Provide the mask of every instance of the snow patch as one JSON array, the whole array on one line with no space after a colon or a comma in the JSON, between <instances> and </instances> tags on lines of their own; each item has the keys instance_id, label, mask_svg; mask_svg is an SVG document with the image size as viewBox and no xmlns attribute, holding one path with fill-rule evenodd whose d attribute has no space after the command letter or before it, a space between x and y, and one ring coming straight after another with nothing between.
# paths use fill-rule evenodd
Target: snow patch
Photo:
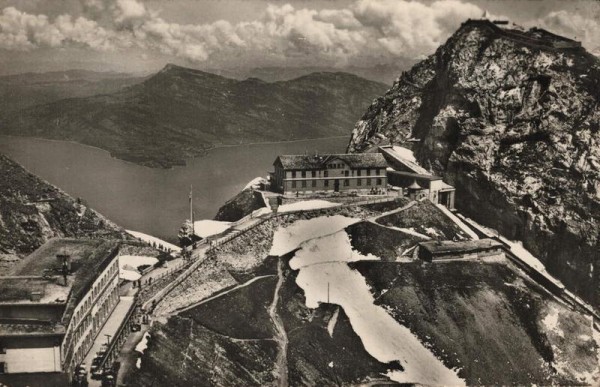
<instances>
[{"instance_id":1,"label":"snow patch","mask_svg":"<svg viewBox=\"0 0 600 387\"><path fill-rule=\"evenodd\" d=\"M154 257L144 256L123 255L119 257L119 277L126 280L131 281L136 281L141 278L141 274L138 272L138 268L143 265L148 265L152 266L158 263L158 259Z\"/></svg>"},{"instance_id":2,"label":"snow patch","mask_svg":"<svg viewBox=\"0 0 600 387\"><path fill-rule=\"evenodd\" d=\"M278 212L286 212L304 210L309 210L325 208L340 206L340 203L335 203L323 200L316 199L312 200L300 201L294 203L286 204L279 206Z\"/></svg>"},{"instance_id":3,"label":"snow patch","mask_svg":"<svg viewBox=\"0 0 600 387\"><path fill-rule=\"evenodd\" d=\"M290 263L291 269L300 269L295 282L304 290L306 307L317 308L320 303L328 302L342 306L354 330L360 338L365 349L380 362L385 363L397 361L402 364L404 371L390 370L387 375L393 380L400 383L414 383L426 385L465 385L464 381L457 376L456 372L448 368L427 349L409 329L400 324L381 307L374 304L374 298L366 281L359 272L350 268L346 262L352 261L377 258L372 256L366 257L351 250L349 238L346 233L339 233L305 242Z\"/></svg>"},{"instance_id":4,"label":"snow patch","mask_svg":"<svg viewBox=\"0 0 600 387\"><path fill-rule=\"evenodd\" d=\"M254 188L258 189L259 188L261 183L266 183L266 179L265 179L262 177L256 177L247 184L244 188L244 190L247 189Z\"/></svg>"},{"instance_id":5,"label":"snow patch","mask_svg":"<svg viewBox=\"0 0 600 387\"><path fill-rule=\"evenodd\" d=\"M327 329L330 336L331 337L333 337L333 333L336 325L339 313L339 308L336 308L335 312L334 313L328 323Z\"/></svg>"},{"instance_id":6,"label":"snow patch","mask_svg":"<svg viewBox=\"0 0 600 387\"><path fill-rule=\"evenodd\" d=\"M225 231L231 227L231 223L230 222L210 220L200 220L194 222L194 233L201 238L205 238L214 235L219 234Z\"/></svg>"},{"instance_id":7,"label":"snow patch","mask_svg":"<svg viewBox=\"0 0 600 387\"><path fill-rule=\"evenodd\" d=\"M181 248L173 244L167 242L163 240L141 232L130 230L126 230L126 232L135 237L143 241L151 244L154 243L157 245L161 245L166 248L177 252L181 252Z\"/></svg>"},{"instance_id":8,"label":"snow patch","mask_svg":"<svg viewBox=\"0 0 600 387\"><path fill-rule=\"evenodd\" d=\"M136 345L135 350L136 351L142 354L144 353L148 346L148 341L150 337L150 334L147 332L145 332L140 342Z\"/></svg>"},{"instance_id":9,"label":"snow patch","mask_svg":"<svg viewBox=\"0 0 600 387\"><path fill-rule=\"evenodd\" d=\"M285 228L279 228L274 232L273 243L269 255L276 256L281 256L294 250L299 247L301 243L310 239L339 231L350 225L360 221L359 219L346 217L339 215L333 216L324 216L306 220L301 220L297 221Z\"/></svg>"},{"instance_id":10,"label":"snow patch","mask_svg":"<svg viewBox=\"0 0 600 387\"><path fill-rule=\"evenodd\" d=\"M551 307L548 314L542 321L543 324L546 329L555 333L559 336L564 338L564 333L559 327L559 312L557 308Z\"/></svg>"}]
</instances>

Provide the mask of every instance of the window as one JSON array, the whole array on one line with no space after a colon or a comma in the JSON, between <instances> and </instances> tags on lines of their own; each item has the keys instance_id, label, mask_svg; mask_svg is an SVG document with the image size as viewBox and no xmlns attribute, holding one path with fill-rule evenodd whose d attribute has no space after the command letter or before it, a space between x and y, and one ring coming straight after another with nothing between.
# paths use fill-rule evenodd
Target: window
<instances>
[{"instance_id":1,"label":"window","mask_svg":"<svg viewBox=\"0 0 600 387\"><path fill-rule=\"evenodd\" d=\"M292 178L296 178L296 171L292 171Z\"/></svg>"},{"instance_id":2,"label":"window","mask_svg":"<svg viewBox=\"0 0 600 387\"><path fill-rule=\"evenodd\" d=\"M306 188L307 184L306 185L306 180L303 180L302 183L302 188Z\"/></svg>"},{"instance_id":3,"label":"window","mask_svg":"<svg viewBox=\"0 0 600 387\"><path fill-rule=\"evenodd\" d=\"M318 182L316 180L312 180L312 187L316 187L318 185L316 183Z\"/></svg>"},{"instance_id":4,"label":"window","mask_svg":"<svg viewBox=\"0 0 600 387\"><path fill-rule=\"evenodd\" d=\"M378 185L382 185L382 179L381 178L377 178L377 180L376 184Z\"/></svg>"},{"instance_id":5,"label":"window","mask_svg":"<svg viewBox=\"0 0 600 387\"><path fill-rule=\"evenodd\" d=\"M328 177L328 172L326 169L324 172L324 177Z\"/></svg>"},{"instance_id":6,"label":"window","mask_svg":"<svg viewBox=\"0 0 600 387\"><path fill-rule=\"evenodd\" d=\"M5 362L0 362L0 374L4 374L5 372Z\"/></svg>"},{"instance_id":7,"label":"window","mask_svg":"<svg viewBox=\"0 0 600 387\"><path fill-rule=\"evenodd\" d=\"M369 176L371 175L371 170L369 169L366 170L366 175Z\"/></svg>"},{"instance_id":8,"label":"window","mask_svg":"<svg viewBox=\"0 0 600 387\"><path fill-rule=\"evenodd\" d=\"M329 180L324 180L324 186L327 187L329 186Z\"/></svg>"},{"instance_id":9,"label":"window","mask_svg":"<svg viewBox=\"0 0 600 387\"><path fill-rule=\"evenodd\" d=\"M362 179L357 179L357 186L362 186Z\"/></svg>"},{"instance_id":10,"label":"window","mask_svg":"<svg viewBox=\"0 0 600 387\"><path fill-rule=\"evenodd\" d=\"M362 170L360 169L358 169L357 172L357 176L359 176L360 178Z\"/></svg>"},{"instance_id":11,"label":"window","mask_svg":"<svg viewBox=\"0 0 600 387\"><path fill-rule=\"evenodd\" d=\"M312 171L311 173L311 177L314 177L312 178L316 177L316 171Z\"/></svg>"},{"instance_id":12,"label":"window","mask_svg":"<svg viewBox=\"0 0 600 387\"><path fill-rule=\"evenodd\" d=\"M5 354L6 352L4 347L2 343L0 341L0 354Z\"/></svg>"},{"instance_id":13,"label":"window","mask_svg":"<svg viewBox=\"0 0 600 387\"><path fill-rule=\"evenodd\" d=\"M292 181L292 188L296 188L296 181Z\"/></svg>"},{"instance_id":14,"label":"window","mask_svg":"<svg viewBox=\"0 0 600 387\"><path fill-rule=\"evenodd\" d=\"M344 179L344 186L349 186L349 179Z\"/></svg>"},{"instance_id":15,"label":"window","mask_svg":"<svg viewBox=\"0 0 600 387\"><path fill-rule=\"evenodd\" d=\"M344 174L347 178L349 176L349 172L351 171L346 170L345 172L344 170Z\"/></svg>"},{"instance_id":16,"label":"window","mask_svg":"<svg viewBox=\"0 0 600 387\"><path fill-rule=\"evenodd\" d=\"M380 170L378 167L376 170L376 175L379 175L380 174Z\"/></svg>"},{"instance_id":17,"label":"window","mask_svg":"<svg viewBox=\"0 0 600 387\"><path fill-rule=\"evenodd\" d=\"M371 184L371 179L366 179L366 182L369 187Z\"/></svg>"},{"instance_id":18,"label":"window","mask_svg":"<svg viewBox=\"0 0 600 387\"><path fill-rule=\"evenodd\" d=\"M306 171L302 171L301 173L301 177L304 178L306 178Z\"/></svg>"}]
</instances>

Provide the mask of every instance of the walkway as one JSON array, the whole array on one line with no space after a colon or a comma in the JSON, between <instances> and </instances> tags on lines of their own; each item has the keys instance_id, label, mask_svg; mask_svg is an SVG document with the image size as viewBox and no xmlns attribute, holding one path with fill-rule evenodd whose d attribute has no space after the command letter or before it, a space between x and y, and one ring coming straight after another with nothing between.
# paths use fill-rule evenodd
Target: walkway
<instances>
[{"instance_id":1,"label":"walkway","mask_svg":"<svg viewBox=\"0 0 600 387\"><path fill-rule=\"evenodd\" d=\"M92 361L96 355L97 352L101 350L103 344L107 343L107 337L104 335L110 335L112 339L116 333L131 307L134 303L134 297L121 297L117 305L100 331L84 361L86 365L88 373L89 386L101 386L101 381L91 379L91 372L90 370Z\"/></svg>"}]
</instances>

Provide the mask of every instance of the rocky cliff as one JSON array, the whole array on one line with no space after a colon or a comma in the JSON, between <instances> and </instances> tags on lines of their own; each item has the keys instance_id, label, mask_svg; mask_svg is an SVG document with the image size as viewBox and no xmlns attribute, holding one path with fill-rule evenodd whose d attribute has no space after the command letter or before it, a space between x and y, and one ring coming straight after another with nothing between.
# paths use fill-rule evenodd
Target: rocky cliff
<instances>
[{"instance_id":1,"label":"rocky cliff","mask_svg":"<svg viewBox=\"0 0 600 387\"><path fill-rule=\"evenodd\" d=\"M10 263L32 252L48 240L55 237L98 237L116 239L130 239L124 230L89 207L80 199L75 199L34 175L25 170L22 166L5 156L0 154L0 272Z\"/></svg>"},{"instance_id":2,"label":"rocky cliff","mask_svg":"<svg viewBox=\"0 0 600 387\"><path fill-rule=\"evenodd\" d=\"M578 43L536 28L527 31L497 25L488 21L468 21L432 55L404 73L384 96L376 99L355 127L348 151L363 151L375 145L392 142L412 148L421 164L440 173L457 188L457 206L460 211L484 224L495 228L510 239L518 239L544 262L549 270L572 289L596 306L600 307L600 241L600 60L584 50Z\"/></svg>"}]
</instances>

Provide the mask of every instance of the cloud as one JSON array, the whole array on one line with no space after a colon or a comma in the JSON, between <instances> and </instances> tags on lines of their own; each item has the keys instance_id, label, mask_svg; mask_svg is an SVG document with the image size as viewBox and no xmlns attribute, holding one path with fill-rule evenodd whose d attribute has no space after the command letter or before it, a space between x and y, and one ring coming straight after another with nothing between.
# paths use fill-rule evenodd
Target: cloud
<instances>
[{"instance_id":1,"label":"cloud","mask_svg":"<svg viewBox=\"0 0 600 387\"><path fill-rule=\"evenodd\" d=\"M29 50L41 47L83 46L95 50L119 50L133 47L195 62L227 63L251 60L273 64L285 64L291 61L321 65L354 64L366 57L391 62L398 58L418 58L431 53L451 35L466 18L479 18L484 11L476 5L455 0L426 3L400 0L357 0L347 8L318 10L305 8L296 8L288 4L267 6L262 16L256 20L234 23L222 20L200 24L180 24L163 19L157 10L150 9L139 0L80 0L83 16L61 15L50 21L47 16L24 13L13 7L5 8L0 15L0 48L11 50ZM580 36L585 41L600 41L600 26L593 20L561 10L549 14L536 22L554 31Z\"/></svg>"},{"instance_id":2,"label":"cloud","mask_svg":"<svg viewBox=\"0 0 600 387\"><path fill-rule=\"evenodd\" d=\"M552 11L547 15L533 23L550 30L558 34L563 35L581 41L593 51L596 52L600 50L600 24L597 19L585 17L579 14L573 14L561 9L561 11Z\"/></svg>"}]
</instances>

